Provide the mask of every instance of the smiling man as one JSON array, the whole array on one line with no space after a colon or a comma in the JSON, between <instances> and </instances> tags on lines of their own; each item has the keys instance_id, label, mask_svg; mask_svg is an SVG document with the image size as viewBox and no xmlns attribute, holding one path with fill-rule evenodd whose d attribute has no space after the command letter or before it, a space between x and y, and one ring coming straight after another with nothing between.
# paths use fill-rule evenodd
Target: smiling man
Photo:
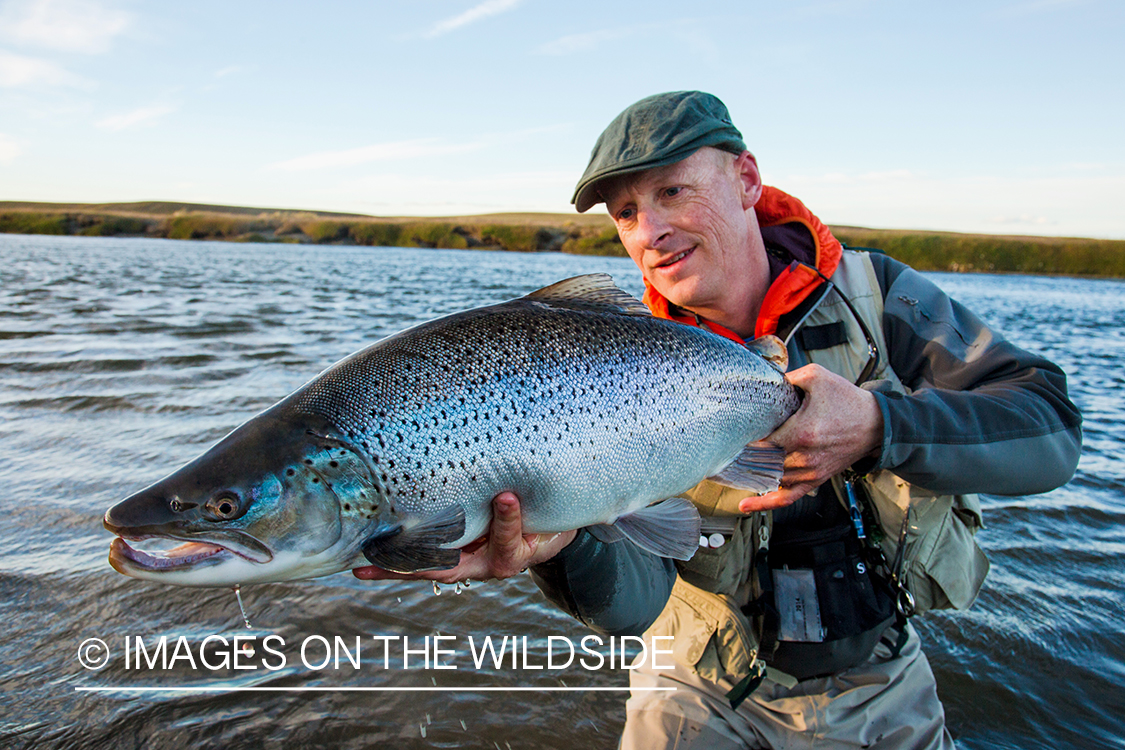
<instances>
[{"instance_id":1,"label":"smiling man","mask_svg":"<svg viewBox=\"0 0 1125 750\"><path fill-rule=\"evenodd\" d=\"M1064 374L1051 362L1013 346L918 273L880 254L846 250L803 204L777 189L762 185L756 162L719 99L701 92L675 92L642 99L619 115L599 138L573 198L580 213L604 201L626 249L645 277L645 302L654 314L742 341L769 334L784 338L789 350L789 380L806 393L801 408L767 439L787 451L780 489L758 497L706 480L686 494L702 514L706 542L690 561L673 563L624 541L605 543L584 529L543 539L521 535L518 499L508 492L494 499L494 519L487 541L464 553L457 569L418 576L442 581L507 577L529 566L546 596L588 626L603 633L674 637L674 669L635 669L622 748L813 747L943 748L952 746L932 672L908 617L931 608L967 608L976 599L988 565L973 536L981 521L976 492L1019 495L1048 491L1068 481L1076 466L1081 444L1080 415L1067 397ZM361 578L401 577L375 568L356 570Z\"/></svg>"}]
</instances>

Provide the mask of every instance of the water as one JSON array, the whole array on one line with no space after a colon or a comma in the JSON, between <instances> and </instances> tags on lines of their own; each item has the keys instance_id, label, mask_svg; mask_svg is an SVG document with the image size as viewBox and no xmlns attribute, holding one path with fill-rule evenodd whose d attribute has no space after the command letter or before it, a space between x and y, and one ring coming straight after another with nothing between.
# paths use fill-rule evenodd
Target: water
<instances>
[{"instance_id":1,"label":"water","mask_svg":"<svg viewBox=\"0 0 1125 750\"><path fill-rule=\"evenodd\" d=\"M489 252L293 246L0 235L0 518L0 747L111 747L252 746L274 741L293 747L614 747L623 721L623 692L456 692L478 687L625 687L628 679L621 669L545 669L548 635L580 640L588 632L547 603L526 576L475 585L460 596L438 596L427 582L360 582L346 573L310 582L243 587L249 630L230 589L189 590L128 579L109 569L101 515L116 501L189 460L234 427L346 354L406 326L466 308L511 298L573 274L606 270L634 294L641 289L629 260ZM1085 448L1078 474L1068 486L1040 497L985 498L987 528L980 538L994 565L978 604L968 613L928 615L918 622L955 738L966 748L1125 747L1125 597L1122 593L1125 453L1125 282L935 273L937 282L1020 345L1043 352L1067 369L1074 399L1085 413ZM468 644L487 637L527 636L526 664L474 667ZM307 692L127 692L125 686L321 688ZM423 668L425 637L454 651L454 669ZM171 669L148 668L134 649L138 635L149 652L164 635ZM112 654L104 670L84 670L77 655L98 656L93 637L105 641ZM331 655L315 637L346 648L315 670L300 661L301 643L313 667ZM403 667L400 637L409 638L409 670ZM254 669L233 669L235 651ZM123 661L126 639L133 647L131 669ZM360 637L359 668L351 661ZM75 690L110 686L109 693Z\"/></svg>"}]
</instances>

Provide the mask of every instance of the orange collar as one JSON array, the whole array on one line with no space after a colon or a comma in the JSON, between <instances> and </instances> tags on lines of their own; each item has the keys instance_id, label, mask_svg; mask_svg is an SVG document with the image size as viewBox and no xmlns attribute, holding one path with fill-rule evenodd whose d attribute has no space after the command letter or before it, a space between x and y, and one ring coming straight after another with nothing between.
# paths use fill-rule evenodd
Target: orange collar
<instances>
[{"instance_id":1,"label":"orange collar","mask_svg":"<svg viewBox=\"0 0 1125 750\"><path fill-rule=\"evenodd\" d=\"M760 227L769 227L794 222L802 224L809 230L815 245L815 268L795 261L783 270L772 282L763 301L755 327L755 337L775 333L780 317L804 301L823 280L834 273L841 257L842 247L839 241L833 237L828 227L797 199L776 188L763 186L762 196L754 208ZM720 335L741 342L741 337L723 326L678 309L674 311L670 303L645 279L644 301L654 316L692 325L702 325Z\"/></svg>"}]
</instances>

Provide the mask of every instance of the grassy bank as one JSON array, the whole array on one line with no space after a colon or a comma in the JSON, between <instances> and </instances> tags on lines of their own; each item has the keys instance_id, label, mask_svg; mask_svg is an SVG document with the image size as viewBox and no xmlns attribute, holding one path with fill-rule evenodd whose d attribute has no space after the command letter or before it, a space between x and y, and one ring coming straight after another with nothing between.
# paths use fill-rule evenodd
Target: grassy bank
<instances>
[{"instance_id":1,"label":"grassy bank","mask_svg":"<svg viewBox=\"0 0 1125 750\"><path fill-rule=\"evenodd\" d=\"M0 233L106 236L141 236L159 238L467 249L471 248L625 256L609 218L603 214L584 215L516 213L434 218L404 217L374 217L350 214L154 202L115 204L55 204L0 202ZM921 270L999 272L1086 276L1125 277L1125 241L1021 236L1004 236L899 230L879 230L841 226L832 230L847 245L877 248Z\"/></svg>"},{"instance_id":2,"label":"grassy bank","mask_svg":"<svg viewBox=\"0 0 1125 750\"><path fill-rule=\"evenodd\" d=\"M917 269L960 272L989 272L1112 277L1125 277L1125 241L1025 236L1002 236L898 230L878 230L848 227L833 227L834 235L850 246L877 248Z\"/></svg>"}]
</instances>

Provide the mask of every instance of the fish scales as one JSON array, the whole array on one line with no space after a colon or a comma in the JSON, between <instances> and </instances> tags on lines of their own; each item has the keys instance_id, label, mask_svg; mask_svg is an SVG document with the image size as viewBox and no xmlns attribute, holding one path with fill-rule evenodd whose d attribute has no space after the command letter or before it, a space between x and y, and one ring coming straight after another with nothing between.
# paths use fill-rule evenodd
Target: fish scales
<instances>
[{"instance_id":1,"label":"fish scales","mask_svg":"<svg viewBox=\"0 0 1125 750\"><path fill-rule=\"evenodd\" d=\"M770 433L800 405L797 392L762 352L701 329L655 318L603 274L567 280L509 302L451 315L395 334L342 360L269 409L246 422L196 460L108 510L103 524L118 536L111 546L110 563L125 574L193 587L317 577L371 562L403 572L453 567L461 547L487 531L493 496L511 490L520 497L525 532L546 533L588 527L608 541L624 536L655 553L687 559L697 547L699 519L692 505L676 496L706 477L756 492L775 485L781 471L781 450L746 446ZM164 554L133 549L127 541L172 538L186 543ZM784 358L784 346L772 338L773 355Z\"/></svg>"},{"instance_id":2,"label":"fish scales","mask_svg":"<svg viewBox=\"0 0 1125 750\"><path fill-rule=\"evenodd\" d=\"M690 488L701 464L717 472L741 447L754 424L775 424L787 405L760 396L783 381L779 373L746 349L726 339L656 318L549 308L531 302L489 308L421 326L339 363L298 395L296 409L328 418L361 446L378 467L390 499L405 512L421 516L457 502L466 508L466 531L455 547L481 535L489 521L489 498L507 489L520 496L527 532L564 531L563 517L582 526L605 521L605 494L613 497L614 517ZM735 435L726 453L716 456L707 434Z\"/></svg>"}]
</instances>

